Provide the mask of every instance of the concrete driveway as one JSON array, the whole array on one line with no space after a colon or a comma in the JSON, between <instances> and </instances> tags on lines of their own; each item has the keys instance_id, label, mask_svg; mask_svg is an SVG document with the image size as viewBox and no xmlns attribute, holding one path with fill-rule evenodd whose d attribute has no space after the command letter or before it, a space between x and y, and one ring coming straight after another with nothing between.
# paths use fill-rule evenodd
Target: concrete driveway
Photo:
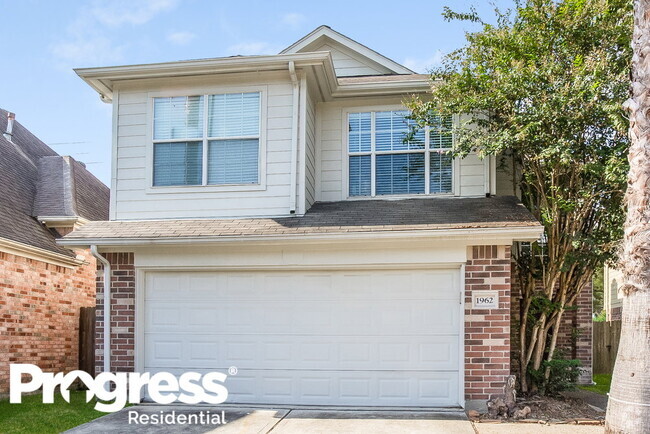
<instances>
[{"instance_id":1,"label":"concrete driveway","mask_svg":"<svg viewBox=\"0 0 650 434\"><path fill-rule=\"evenodd\" d=\"M247 408L224 406L219 407L170 405L166 406L146 404L124 409L75 428L66 432L78 434L131 432L144 433L203 433L214 432L219 434L242 433L269 433L278 434L301 433L395 433L399 432L441 434L449 433L468 434L476 434L471 424L461 410L435 411L404 411L295 409L287 408L270 409L260 408ZM185 420L191 415L200 422L201 412L206 423L169 425L165 424L152 424L152 418L162 413L166 415L175 414L175 421ZM226 421L223 425L212 423L222 416L222 410ZM149 424L141 423L148 418ZM140 424L135 423L137 417Z\"/></svg>"},{"instance_id":2,"label":"concrete driveway","mask_svg":"<svg viewBox=\"0 0 650 434\"><path fill-rule=\"evenodd\" d=\"M66 432L78 434L135 432L140 433L215 433L219 434L242 433L271 434L334 433L380 433L481 434L560 434L565 433L590 434L603 434L603 426L596 426L517 424L470 423L464 412L457 410L428 411L424 410L399 411L368 409L363 410L292 408L246 408L226 405L220 407L177 405L164 406L151 404L146 404L124 409L75 428ZM153 423L153 418L162 415L174 415L176 425ZM187 424L189 417L195 418L197 423ZM224 415L226 424L219 424ZM202 414L204 423L199 423Z\"/></svg>"}]
</instances>

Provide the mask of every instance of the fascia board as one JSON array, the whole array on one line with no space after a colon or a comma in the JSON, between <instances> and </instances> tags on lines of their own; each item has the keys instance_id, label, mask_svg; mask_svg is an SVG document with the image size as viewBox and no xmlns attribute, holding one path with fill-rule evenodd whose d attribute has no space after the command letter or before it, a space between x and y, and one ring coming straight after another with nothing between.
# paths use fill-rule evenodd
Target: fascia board
<instances>
[{"instance_id":1,"label":"fascia board","mask_svg":"<svg viewBox=\"0 0 650 434\"><path fill-rule=\"evenodd\" d=\"M22 243L2 238L0 238L0 250L14 255L21 256L39 261L45 262L68 268L72 268L83 264L86 262L81 259L71 257Z\"/></svg>"},{"instance_id":2,"label":"fascia board","mask_svg":"<svg viewBox=\"0 0 650 434\"><path fill-rule=\"evenodd\" d=\"M284 69L289 61L294 61L296 67L314 66L328 64L334 70L330 52L314 52L310 53L287 54L267 56L256 56L207 59L149 64L91 68L78 68L73 71L106 99L112 99L113 83L120 80L128 80L149 78L174 77L253 71L266 71Z\"/></svg>"},{"instance_id":3,"label":"fascia board","mask_svg":"<svg viewBox=\"0 0 650 434\"><path fill-rule=\"evenodd\" d=\"M60 239L56 242L64 246L84 246L95 245L108 247L117 246L177 245L181 244L188 245L260 243L271 244L306 243L320 242L345 243L354 240L396 240L403 239L464 240L479 242L483 240L488 240L492 243L499 242L510 244L514 241L533 241L538 240L543 231L542 226L529 226L498 228L444 229L407 231L361 232L326 233L316 234L290 234L259 236L223 236L191 238L187 237L179 238L162 237L129 239L115 238Z\"/></svg>"}]
</instances>

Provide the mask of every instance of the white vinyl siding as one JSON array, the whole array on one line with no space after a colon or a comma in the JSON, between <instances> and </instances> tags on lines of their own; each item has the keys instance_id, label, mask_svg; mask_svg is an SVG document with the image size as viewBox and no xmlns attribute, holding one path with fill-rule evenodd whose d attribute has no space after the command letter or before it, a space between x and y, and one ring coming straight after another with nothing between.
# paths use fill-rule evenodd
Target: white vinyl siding
<instances>
[{"instance_id":1,"label":"white vinyl siding","mask_svg":"<svg viewBox=\"0 0 650 434\"><path fill-rule=\"evenodd\" d=\"M335 70L337 76L342 77L352 76L375 75L391 74L392 71L351 50L349 50L337 44L324 44L309 51L330 51Z\"/></svg>"}]
</instances>

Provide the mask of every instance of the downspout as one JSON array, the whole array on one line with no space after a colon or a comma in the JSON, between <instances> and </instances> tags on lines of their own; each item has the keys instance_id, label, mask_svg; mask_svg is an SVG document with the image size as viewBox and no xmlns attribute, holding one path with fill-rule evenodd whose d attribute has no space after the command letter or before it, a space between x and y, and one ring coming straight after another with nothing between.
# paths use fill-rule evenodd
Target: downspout
<instances>
[{"instance_id":1,"label":"downspout","mask_svg":"<svg viewBox=\"0 0 650 434\"><path fill-rule=\"evenodd\" d=\"M299 83L295 68L295 65L293 61L289 61L288 64L289 73L291 78L293 90L292 109L293 109L292 120L291 156L290 185L290 206L289 210L290 214L295 214L297 203L297 170L298 148L299 102Z\"/></svg>"},{"instance_id":2,"label":"downspout","mask_svg":"<svg viewBox=\"0 0 650 434\"><path fill-rule=\"evenodd\" d=\"M96 245L90 245L90 253L103 265L103 299L104 303L103 310L103 316L104 356L104 372L110 372L110 349L111 345L110 310L110 285L111 269L109 261L98 252Z\"/></svg>"}]
</instances>

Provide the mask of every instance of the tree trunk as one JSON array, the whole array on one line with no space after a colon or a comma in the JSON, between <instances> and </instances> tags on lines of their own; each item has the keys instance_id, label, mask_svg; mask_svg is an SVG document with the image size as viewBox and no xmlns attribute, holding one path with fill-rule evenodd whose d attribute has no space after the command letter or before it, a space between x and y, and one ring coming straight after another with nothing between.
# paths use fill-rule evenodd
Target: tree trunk
<instances>
[{"instance_id":1,"label":"tree trunk","mask_svg":"<svg viewBox=\"0 0 650 434\"><path fill-rule=\"evenodd\" d=\"M621 290L623 297L622 328L618 354L614 370L606 418L606 433L650 433L650 207L650 6L650 0L635 0L632 71L632 87L631 98L624 104L630 115L630 128L631 144L629 153L630 169L628 180L627 200L628 210L621 264L624 280Z\"/></svg>"},{"instance_id":2,"label":"tree trunk","mask_svg":"<svg viewBox=\"0 0 650 434\"><path fill-rule=\"evenodd\" d=\"M548 349L547 358L546 360L550 362L555 358L555 351L563 314L565 310L563 305L561 309L558 312L553 325L552 330L551 340ZM547 382L550 377L550 366L546 366L544 377ZM564 300L561 302L564 303Z\"/></svg>"}]
</instances>

